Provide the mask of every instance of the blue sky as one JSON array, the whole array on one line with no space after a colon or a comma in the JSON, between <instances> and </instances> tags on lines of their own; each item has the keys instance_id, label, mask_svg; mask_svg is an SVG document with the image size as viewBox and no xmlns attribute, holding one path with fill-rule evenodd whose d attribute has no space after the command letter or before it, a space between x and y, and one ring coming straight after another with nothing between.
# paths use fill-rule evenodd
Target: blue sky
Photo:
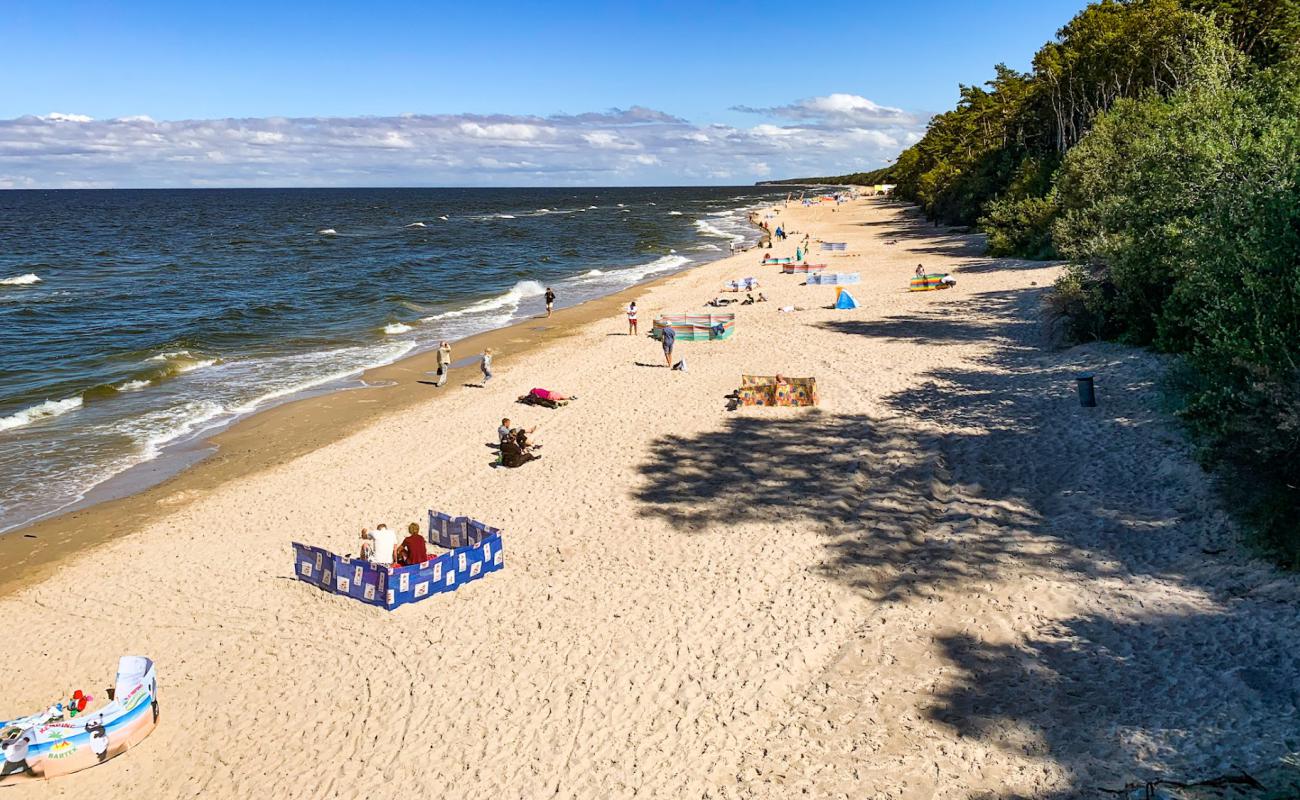
<instances>
[{"instance_id":1,"label":"blue sky","mask_svg":"<svg viewBox=\"0 0 1300 800\"><path fill-rule=\"evenodd\" d=\"M72 2L0 0L0 73L10 77L0 95L0 186L111 185L477 185L748 182L761 177L870 168L889 161L921 131L929 114L951 107L959 84L985 81L998 60L1024 70L1033 52L1082 6L1082 1L745 3L295 2Z\"/></svg>"}]
</instances>

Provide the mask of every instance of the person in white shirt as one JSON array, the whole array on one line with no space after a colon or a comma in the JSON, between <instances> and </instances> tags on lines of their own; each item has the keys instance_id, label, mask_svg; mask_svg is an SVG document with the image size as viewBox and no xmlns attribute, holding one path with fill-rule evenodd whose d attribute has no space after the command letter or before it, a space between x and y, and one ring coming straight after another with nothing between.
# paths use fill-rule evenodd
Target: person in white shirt
<instances>
[{"instance_id":1,"label":"person in white shirt","mask_svg":"<svg viewBox=\"0 0 1300 800\"><path fill-rule=\"evenodd\" d=\"M360 537L364 540L361 551L361 557L378 564L394 564L394 552L397 542L396 533L388 528L386 524L380 523L373 533L367 532L364 528Z\"/></svg>"},{"instance_id":2,"label":"person in white shirt","mask_svg":"<svg viewBox=\"0 0 1300 800\"><path fill-rule=\"evenodd\" d=\"M627 310L628 330L628 335L636 335L637 331L637 309L636 302L632 301L629 305Z\"/></svg>"}]
</instances>

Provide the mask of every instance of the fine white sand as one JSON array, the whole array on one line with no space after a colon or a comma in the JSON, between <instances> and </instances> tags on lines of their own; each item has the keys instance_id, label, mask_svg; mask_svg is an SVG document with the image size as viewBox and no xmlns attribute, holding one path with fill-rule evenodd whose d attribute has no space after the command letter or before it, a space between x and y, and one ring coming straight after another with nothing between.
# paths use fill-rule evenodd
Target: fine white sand
<instances>
[{"instance_id":1,"label":"fine white sand","mask_svg":"<svg viewBox=\"0 0 1300 800\"><path fill-rule=\"evenodd\" d=\"M780 219L798 234L772 252L789 256L803 233L849 244L850 255L818 259L861 275L855 311L826 310L835 292L761 266L751 251L649 288L639 299L643 335L655 312L699 311L726 279L756 275L771 303L737 309L737 334L727 342L677 344L690 372L668 372L655 341L626 335L621 315L586 325L573 337L499 361L496 380L389 416L334 444L212 491L166 497L149 527L91 551L55 576L0 600L6 665L3 716L31 712L71 689L100 687L125 652L157 660L163 720L144 744L103 766L11 794L71 797L858 798L1075 797L1161 775L1192 779L1279 756L1300 727L1298 582L1246 556L1175 425L1159 412L1160 358L1114 345L1048 350L1038 307L1056 267L981 257L978 242L922 224L900 206L865 199L839 208L781 209ZM422 521L426 507L479 518L504 530L506 570L454 592L388 614L293 580L290 539L355 552L360 527ZM821 408L725 410L742 372L817 377ZM493 432L503 415L537 430L544 458L515 471L491 469ZM533 385L580 395L558 412L513 403ZM958 278L949 292L907 293L916 263ZM1084 369L1098 374L1099 408L1078 407L1073 376Z\"/></svg>"}]
</instances>

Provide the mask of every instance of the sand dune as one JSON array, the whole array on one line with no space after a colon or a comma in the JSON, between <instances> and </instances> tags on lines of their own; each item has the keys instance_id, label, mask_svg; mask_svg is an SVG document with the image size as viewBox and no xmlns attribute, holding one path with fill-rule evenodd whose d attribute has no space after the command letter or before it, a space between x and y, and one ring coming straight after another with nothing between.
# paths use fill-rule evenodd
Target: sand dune
<instances>
[{"instance_id":1,"label":"sand dune","mask_svg":"<svg viewBox=\"0 0 1300 800\"><path fill-rule=\"evenodd\" d=\"M984 258L973 238L930 229L899 206L864 200L845 207L783 210L786 228L849 244L850 256L827 258L836 272L860 271L857 311L828 310L835 287L809 287L744 253L658 283L638 297L644 332L654 312L695 311L729 279L755 274L772 303L739 308L737 335L722 343L679 343L690 372L663 369L655 342L626 336L621 314L585 325L573 336L502 357L489 388L459 390L400 411L320 449L210 490L159 501L155 522L89 552L57 574L0 599L9 634L5 713L22 713L96 679L124 652L156 659L164 717L154 735L123 757L56 783L62 797L293 797L858 798L1074 797L1163 773L1195 778L1286 752L1300 702L1298 583L1247 557L1173 423L1156 411L1160 358L1109 344L1050 351L1036 306L1056 267ZM292 578L291 538L351 551L361 526L419 520L428 506L481 518L505 531L506 570L456 592L390 614L313 590ZM820 409L725 410L741 372L818 377ZM494 470L488 444L502 415L538 429L544 459L516 471ZM917 261L959 279L953 291L911 294L904 290ZM560 411L520 407L513 399L535 385L582 396ZM1101 406L1079 409L1072 375L1097 372Z\"/></svg>"}]
</instances>

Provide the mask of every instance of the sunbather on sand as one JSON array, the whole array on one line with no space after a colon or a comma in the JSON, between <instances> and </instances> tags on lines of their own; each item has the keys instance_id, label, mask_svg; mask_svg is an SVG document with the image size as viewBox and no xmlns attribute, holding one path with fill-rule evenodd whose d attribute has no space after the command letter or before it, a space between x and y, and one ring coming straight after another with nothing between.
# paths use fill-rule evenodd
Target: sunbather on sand
<instances>
[{"instance_id":1,"label":"sunbather on sand","mask_svg":"<svg viewBox=\"0 0 1300 800\"><path fill-rule=\"evenodd\" d=\"M385 523L380 523L372 533L363 528L361 535L362 542L361 551L361 558L365 559L377 564L394 564L394 552L396 544L396 533L388 528Z\"/></svg>"},{"instance_id":2,"label":"sunbather on sand","mask_svg":"<svg viewBox=\"0 0 1300 800\"><path fill-rule=\"evenodd\" d=\"M520 403L544 405L548 407L554 407L572 400L576 400L577 396L564 394L559 392L534 387L529 393L518 398Z\"/></svg>"}]
</instances>

